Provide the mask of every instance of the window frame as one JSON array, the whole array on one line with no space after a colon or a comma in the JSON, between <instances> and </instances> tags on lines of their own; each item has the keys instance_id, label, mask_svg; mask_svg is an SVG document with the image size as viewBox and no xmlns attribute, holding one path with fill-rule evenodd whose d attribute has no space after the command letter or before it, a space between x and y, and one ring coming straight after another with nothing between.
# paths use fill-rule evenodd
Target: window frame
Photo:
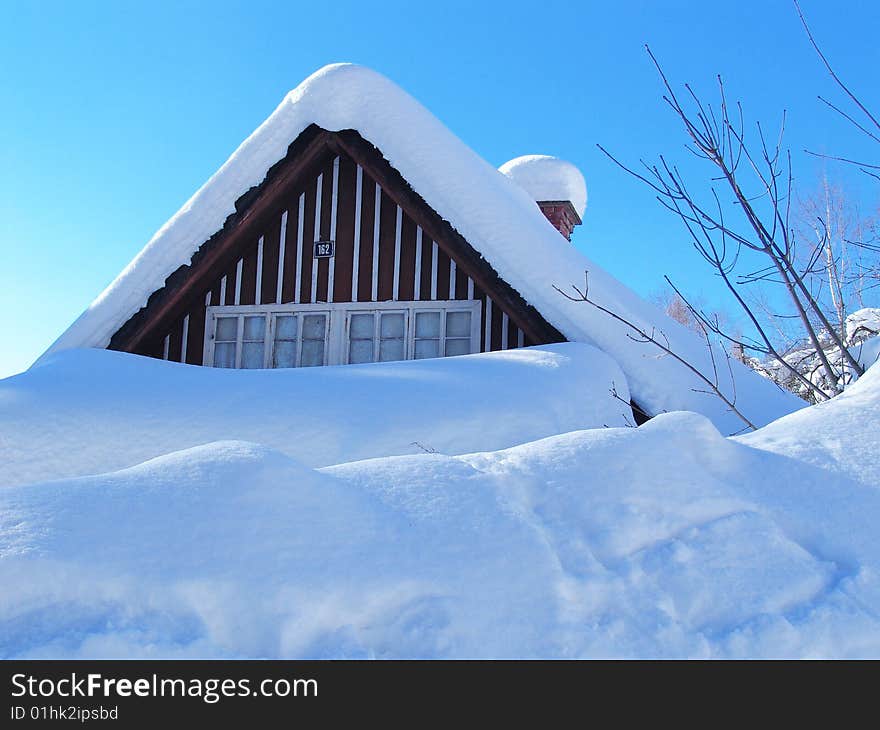
<instances>
[{"instance_id":1,"label":"window frame","mask_svg":"<svg viewBox=\"0 0 880 730\"><path fill-rule=\"evenodd\" d=\"M481 300L430 300L416 301L351 302L303 304L217 305L206 307L205 334L202 363L214 368L214 346L218 319L225 317L237 317L237 338L235 344L235 367L227 369L241 369L242 344L245 317L262 315L266 317L263 369L273 369L276 316L297 316L296 368L301 367L303 319L307 314L325 314L324 365L349 364L351 314L371 314L400 313L404 314L404 360L414 360L416 313L434 310L440 313L440 357L445 357L446 317L449 312L469 312L471 316L470 339L471 353L481 352L481 324L482 304ZM378 358L381 336L381 316L374 316L374 354Z\"/></svg>"}]
</instances>

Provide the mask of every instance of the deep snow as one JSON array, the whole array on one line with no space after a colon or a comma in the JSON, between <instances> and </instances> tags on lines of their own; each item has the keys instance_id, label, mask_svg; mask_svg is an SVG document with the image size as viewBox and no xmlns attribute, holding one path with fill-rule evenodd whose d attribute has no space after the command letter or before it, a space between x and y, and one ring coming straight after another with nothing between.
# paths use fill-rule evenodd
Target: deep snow
<instances>
[{"instance_id":1,"label":"deep snow","mask_svg":"<svg viewBox=\"0 0 880 730\"><path fill-rule=\"evenodd\" d=\"M84 350L61 352L29 371L0 382L0 486L117 470L169 452L218 440L251 440L274 448L309 466L322 466L375 456L416 453L426 450L454 453L502 448L573 429L623 425L632 421L626 380L613 360L594 348L577 342L551 346L439 359L292 370L227 370L191 366L110 351ZM613 387L623 402L610 396Z\"/></svg>"},{"instance_id":2,"label":"deep snow","mask_svg":"<svg viewBox=\"0 0 880 730\"><path fill-rule=\"evenodd\" d=\"M124 469L98 475L0 488L0 656L470 657L571 656L880 656L880 545L875 538L880 509L880 469L864 455L876 454L876 426L880 403L880 370L873 368L845 397L791 416L748 439L725 439L705 417L690 413L665 413L639 428L573 430L503 449L458 455L418 453L369 459L315 469L267 445L225 440L173 451ZM164 386L184 394L204 378L220 398L215 371L163 363L141 368L140 359L111 353L73 353L3 384L0 413L19 408L2 433L53 425L52 407L28 408L83 387L82 365L99 355L108 363L95 379L122 393L122 381L139 382L145 402ZM759 436L816 433L820 427L849 440L847 452L821 466L743 443L774 445ZM464 363L485 375L516 357L534 358L544 349L433 362L461 371ZM56 442L57 451L74 463L89 441L106 439L96 418L84 422L78 446ZM512 417L525 429L561 394L547 387ZM559 380L571 378L581 345L549 350L547 358L571 357L572 363L554 365ZM457 391L456 377L434 380L430 397L439 401ZM68 397L66 418L88 413L89 392L81 392L79 405ZM461 411L461 442L485 437ZM263 374L281 381L320 377L300 369ZM284 441L283 420L267 421L262 438ZM230 372L228 383L254 394L243 372ZM142 424L142 438L160 435L167 421ZM402 389L409 362L387 375ZM126 412L113 422L118 427L145 414ZM35 439L31 444L47 459L52 448ZM386 425L373 414L374 432ZM130 412L135 398L119 405Z\"/></svg>"},{"instance_id":3,"label":"deep snow","mask_svg":"<svg viewBox=\"0 0 880 730\"><path fill-rule=\"evenodd\" d=\"M738 438L743 443L789 456L827 469L835 473L842 472L874 488L880 488L880 365L876 364L842 394L833 399L789 415L753 433Z\"/></svg>"},{"instance_id":4,"label":"deep snow","mask_svg":"<svg viewBox=\"0 0 880 730\"><path fill-rule=\"evenodd\" d=\"M676 353L711 378L714 368L706 342L649 304L574 248L544 217L529 194L471 150L415 99L379 73L350 63L325 66L301 83L159 231L138 255L52 346L48 353L79 347L106 347L113 333L145 304L151 293L162 287L167 276L190 260L196 249L222 226L238 197L263 180L269 168L285 156L289 144L312 123L329 130L355 129L376 147L426 201L484 256L493 268L569 340L592 343L614 358L625 374L634 399L651 414L682 409L703 413L725 434L739 432L744 424L688 370L653 345L633 341L632 332L588 304L569 301L554 289L584 284L585 271L589 271L591 298L632 323L666 341ZM731 398L736 391L737 405L754 424L762 425L802 406L802 402L734 360L727 369L724 355L717 347L714 354L719 373L719 387Z\"/></svg>"}]
</instances>

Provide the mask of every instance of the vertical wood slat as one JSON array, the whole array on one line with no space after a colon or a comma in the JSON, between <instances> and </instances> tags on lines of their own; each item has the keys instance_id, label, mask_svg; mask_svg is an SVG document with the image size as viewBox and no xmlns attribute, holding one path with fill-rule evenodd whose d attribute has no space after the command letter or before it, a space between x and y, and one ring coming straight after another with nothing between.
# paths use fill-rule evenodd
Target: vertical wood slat
<instances>
[{"instance_id":1,"label":"vertical wood slat","mask_svg":"<svg viewBox=\"0 0 880 730\"><path fill-rule=\"evenodd\" d=\"M450 287L450 258L444 250L438 248L436 275L436 288L435 299L444 300L448 298Z\"/></svg>"},{"instance_id":2,"label":"vertical wood slat","mask_svg":"<svg viewBox=\"0 0 880 730\"><path fill-rule=\"evenodd\" d=\"M393 301L394 291L395 269L395 223L397 218L396 205L387 193L383 189L380 216L377 301Z\"/></svg>"},{"instance_id":3,"label":"vertical wood slat","mask_svg":"<svg viewBox=\"0 0 880 730\"><path fill-rule=\"evenodd\" d=\"M179 362L181 349L181 326L182 322L178 322L174 327L170 333L169 346L169 361Z\"/></svg>"},{"instance_id":4,"label":"vertical wood slat","mask_svg":"<svg viewBox=\"0 0 880 730\"><path fill-rule=\"evenodd\" d=\"M371 301L378 301L379 251L380 230L381 216L381 202L382 190L380 185L376 184L375 192L374 213L373 236L372 265L371 296Z\"/></svg>"},{"instance_id":5,"label":"vertical wood slat","mask_svg":"<svg viewBox=\"0 0 880 730\"><path fill-rule=\"evenodd\" d=\"M275 303L278 289L278 273L281 248L280 243L283 218L283 211L278 210L271 220L263 234L264 240L260 270L261 271L260 290L257 296L259 303L264 304Z\"/></svg>"},{"instance_id":6,"label":"vertical wood slat","mask_svg":"<svg viewBox=\"0 0 880 730\"><path fill-rule=\"evenodd\" d=\"M165 336L163 344L163 360L169 360L170 338L170 334Z\"/></svg>"},{"instance_id":7,"label":"vertical wood slat","mask_svg":"<svg viewBox=\"0 0 880 730\"><path fill-rule=\"evenodd\" d=\"M422 244L422 230L420 226L416 230L416 246L415 255L414 278L414 292L413 299L417 301L421 298L421 294Z\"/></svg>"},{"instance_id":8,"label":"vertical wood slat","mask_svg":"<svg viewBox=\"0 0 880 730\"><path fill-rule=\"evenodd\" d=\"M487 295L484 310L484 352L487 352L491 351L492 333L492 299Z\"/></svg>"},{"instance_id":9,"label":"vertical wood slat","mask_svg":"<svg viewBox=\"0 0 880 730\"><path fill-rule=\"evenodd\" d=\"M472 301L474 298L474 283L472 278L468 276L467 283L467 300Z\"/></svg>"},{"instance_id":10,"label":"vertical wood slat","mask_svg":"<svg viewBox=\"0 0 880 730\"><path fill-rule=\"evenodd\" d=\"M508 338L509 324L509 318L506 312L502 312L502 325L501 336L500 349L505 350L509 348Z\"/></svg>"},{"instance_id":11,"label":"vertical wood slat","mask_svg":"<svg viewBox=\"0 0 880 730\"><path fill-rule=\"evenodd\" d=\"M432 241L431 273L431 295L430 299L433 301L437 300L438 256L438 245L436 241Z\"/></svg>"},{"instance_id":12,"label":"vertical wood slat","mask_svg":"<svg viewBox=\"0 0 880 730\"><path fill-rule=\"evenodd\" d=\"M181 343L181 347L180 362L185 363L186 361L189 332L189 315L187 314L183 320Z\"/></svg>"},{"instance_id":13,"label":"vertical wood slat","mask_svg":"<svg viewBox=\"0 0 880 730\"><path fill-rule=\"evenodd\" d=\"M330 239L336 246L337 230L338 198L338 191L340 159L337 155L333 160L332 183L331 212L330 223ZM334 302L335 273L335 264L336 258L334 254L328 261L328 275L327 302Z\"/></svg>"},{"instance_id":14,"label":"vertical wood slat","mask_svg":"<svg viewBox=\"0 0 880 730\"><path fill-rule=\"evenodd\" d=\"M361 202L360 253L358 267L357 297L355 301L366 302L372 301L372 289L373 241L375 193L376 183L367 175L362 175Z\"/></svg>"},{"instance_id":15,"label":"vertical wood slat","mask_svg":"<svg viewBox=\"0 0 880 730\"><path fill-rule=\"evenodd\" d=\"M316 186L316 197L313 236L313 240L310 244L320 239L321 208L323 188L323 172L318 175ZM311 303L317 303L318 270L318 259L314 258L314 253L313 246L310 245L312 257L311 282Z\"/></svg>"},{"instance_id":16,"label":"vertical wood slat","mask_svg":"<svg viewBox=\"0 0 880 730\"><path fill-rule=\"evenodd\" d=\"M264 236L260 236L258 241L257 248L255 283L254 303L258 305L262 303L262 276L263 260Z\"/></svg>"},{"instance_id":17,"label":"vertical wood slat","mask_svg":"<svg viewBox=\"0 0 880 730\"><path fill-rule=\"evenodd\" d=\"M226 300L227 278L225 274L221 279L220 286L220 292L219 297L218 304L222 306L226 304Z\"/></svg>"},{"instance_id":18,"label":"vertical wood slat","mask_svg":"<svg viewBox=\"0 0 880 730\"><path fill-rule=\"evenodd\" d=\"M241 287L243 264L243 260L241 257L236 264L236 278L234 294L234 305L238 306L240 304L241 296Z\"/></svg>"},{"instance_id":19,"label":"vertical wood slat","mask_svg":"<svg viewBox=\"0 0 880 730\"><path fill-rule=\"evenodd\" d=\"M363 181L363 171L360 165L357 165L356 172L355 201L355 215L354 234L352 266L351 297L352 301L358 301L358 293L360 254L362 207Z\"/></svg>"},{"instance_id":20,"label":"vertical wood slat","mask_svg":"<svg viewBox=\"0 0 880 730\"><path fill-rule=\"evenodd\" d=\"M456 300L456 264L454 260L450 259L449 288L449 293L448 300Z\"/></svg>"},{"instance_id":21,"label":"vertical wood slat","mask_svg":"<svg viewBox=\"0 0 880 730\"><path fill-rule=\"evenodd\" d=\"M288 211L286 210L282 213L279 243L279 251L277 275L276 292L275 303L282 303L283 280L284 274L284 261L286 250L286 234L288 215Z\"/></svg>"},{"instance_id":22,"label":"vertical wood slat","mask_svg":"<svg viewBox=\"0 0 880 730\"><path fill-rule=\"evenodd\" d=\"M302 274L303 252L305 201L305 191L299 197L297 233L296 260L295 286L294 303L301 303L302 287Z\"/></svg>"},{"instance_id":23,"label":"vertical wood slat","mask_svg":"<svg viewBox=\"0 0 880 730\"><path fill-rule=\"evenodd\" d=\"M402 222L402 209L398 204L396 208L394 240L393 277L392 299L395 301L399 300L400 282L401 248Z\"/></svg>"}]
</instances>

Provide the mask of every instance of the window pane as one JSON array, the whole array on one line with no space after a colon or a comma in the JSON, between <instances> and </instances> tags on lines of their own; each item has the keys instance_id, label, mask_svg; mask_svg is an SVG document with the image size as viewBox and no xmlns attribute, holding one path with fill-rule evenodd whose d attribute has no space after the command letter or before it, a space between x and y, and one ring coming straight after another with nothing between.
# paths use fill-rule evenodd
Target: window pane
<instances>
[{"instance_id":1,"label":"window pane","mask_svg":"<svg viewBox=\"0 0 880 730\"><path fill-rule=\"evenodd\" d=\"M303 340L302 344L301 361L301 366L305 367L314 366L319 366L324 364L324 344L323 340Z\"/></svg>"},{"instance_id":2,"label":"window pane","mask_svg":"<svg viewBox=\"0 0 880 730\"><path fill-rule=\"evenodd\" d=\"M293 368L296 364L296 341L283 340L275 342L273 367L278 368Z\"/></svg>"},{"instance_id":3,"label":"window pane","mask_svg":"<svg viewBox=\"0 0 880 730\"><path fill-rule=\"evenodd\" d=\"M308 339L316 339L323 340L325 335L325 326L326 316L322 314L320 315L305 315L303 319L303 338Z\"/></svg>"},{"instance_id":4,"label":"window pane","mask_svg":"<svg viewBox=\"0 0 880 730\"><path fill-rule=\"evenodd\" d=\"M404 338L404 315L401 313L388 313L381 316L380 333L381 338L385 339L396 338Z\"/></svg>"},{"instance_id":5,"label":"window pane","mask_svg":"<svg viewBox=\"0 0 880 730\"><path fill-rule=\"evenodd\" d=\"M380 341L380 346L379 361L395 361L404 359L404 339L384 339Z\"/></svg>"},{"instance_id":6,"label":"window pane","mask_svg":"<svg viewBox=\"0 0 880 730\"><path fill-rule=\"evenodd\" d=\"M276 316L275 321L275 340L295 340L297 332L297 320L296 316L283 315L285 316Z\"/></svg>"},{"instance_id":7,"label":"window pane","mask_svg":"<svg viewBox=\"0 0 880 730\"><path fill-rule=\"evenodd\" d=\"M235 341L237 338L237 329L238 317L219 317L216 321L216 341Z\"/></svg>"},{"instance_id":8,"label":"window pane","mask_svg":"<svg viewBox=\"0 0 880 730\"><path fill-rule=\"evenodd\" d=\"M432 358L439 356L439 340L416 340L415 345L415 359Z\"/></svg>"},{"instance_id":9,"label":"window pane","mask_svg":"<svg viewBox=\"0 0 880 730\"><path fill-rule=\"evenodd\" d=\"M243 340L258 341L262 341L265 336L265 316L248 316L244 318Z\"/></svg>"},{"instance_id":10,"label":"window pane","mask_svg":"<svg viewBox=\"0 0 880 730\"><path fill-rule=\"evenodd\" d=\"M371 312L370 314L352 314L350 322L350 339L368 339L372 340L374 336L374 316Z\"/></svg>"},{"instance_id":11,"label":"window pane","mask_svg":"<svg viewBox=\"0 0 880 730\"><path fill-rule=\"evenodd\" d=\"M216 343L214 349L214 367L234 368L235 363L235 343Z\"/></svg>"},{"instance_id":12,"label":"window pane","mask_svg":"<svg viewBox=\"0 0 880 730\"><path fill-rule=\"evenodd\" d=\"M262 368L264 361L264 342L245 342L242 346L242 351L241 368Z\"/></svg>"},{"instance_id":13,"label":"window pane","mask_svg":"<svg viewBox=\"0 0 880 730\"><path fill-rule=\"evenodd\" d=\"M373 362L373 339L361 339L350 341L349 360L350 363L362 363Z\"/></svg>"},{"instance_id":14,"label":"window pane","mask_svg":"<svg viewBox=\"0 0 880 730\"><path fill-rule=\"evenodd\" d=\"M416 338L437 338L440 334L440 312L418 312L416 315Z\"/></svg>"},{"instance_id":15,"label":"window pane","mask_svg":"<svg viewBox=\"0 0 880 730\"><path fill-rule=\"evenodd\" d=\"M455 339L447 339L445 344L446 354L448 356L470 354L470 339L457 338Z\"/></svg>"},{"instance_id":16,"label":"window pane","mask_svg":"<svg viewBox=\"0 0 880 730\"><path fill-rule=\"evenodd\" d=\"M470 337L471 321L471 312L448 312L446 318L446 337Z\"/></svg>"}]
</instances>

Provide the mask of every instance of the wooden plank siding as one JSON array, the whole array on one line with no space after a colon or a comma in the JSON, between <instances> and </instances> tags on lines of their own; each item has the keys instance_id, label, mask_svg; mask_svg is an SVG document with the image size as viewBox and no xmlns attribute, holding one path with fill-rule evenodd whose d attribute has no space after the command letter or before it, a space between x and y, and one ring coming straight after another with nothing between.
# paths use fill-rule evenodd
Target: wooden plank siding
<instances>
[{"instance_id":1,"label":"wooden plank siding","mask_svg":"<svg viewBox=\"0 0 880 730\"><path fill-rule=\"evenodd\" d=\"M507 349L535 343L516 308L508 305L510 294L501 299L490 294L466 273L473 264L458 259L448 246L431 238L415 217L358 162L337 146L324 145L321 153L299 167L299 175L287 176L284 185L275 184L274 200L254 214L236 246L198 254L204 263L198 282L185 281L186 299L172 311L167 300L151 301L145 309L167 307L174 319L152 330L135 316L114 337L128 336L128 328L136 333L128 347L111 342L111 346L158 358L166 356L170 360L202 365L207 306L281 303L458 300L480 300L482 304L480 351ZM333 237L337 245L333 259L313 259L313 242ZM544 323L552 334L542 341L558 341L562 338ZM190 276L199 276L194 267ZM183 347L184 326L187 339Z\"/></svg>"},{"instance_id":2,"label":"wooden plank siding","mask_svg":"<svg viewBox=\"0 0 880 730\"><path fill-rule=\"evenodd\" d=\"M349 158L339 155L336 221L333 225L332 185L334 157L328 157L320 167L321 185L321 207L317 235L315 229L318 183L316 175L300 186L293 186L268 218L262 232L251 240L225 270L227 305L235 304L235 291L239 292L238 304L308 303L312 302L313 241L330 238L331 228L335 227L336 249L334 259L318 259L315 302L327 302L331 260L334 265L333 302L371 301L374 209L376 182L361 169L360 234L357 279L353 278L354 266L358 166ZM397 301L415 300L416 276L419 281L419 300L467 300L471 290L473 299L481 300L485 318L487 294L468 282L469 278L446 252L437 247L435 271L434 256L435 242L427 237L411 217L401 209L398 232L398 205L383 190L380 200L379 251L377 301L393 301L397 277ZM211 292L213 303L219 302L221 280L215 280L169 331L169 359L181 361L182 351L181 342L184 317L189 317L186 363L202 364L207 293ZM481 335L481 351L517 348L519 330L512 315L494 300L491 307L490 341ZM282 218L286 220L281 302L276 302ZM305 195L303 241L298 241L299 199ZM301 262L301 286L299 299L295 298L297 257ZM256 299L258 247L262 249L260 260L260 302ZM506 313L509 322L506 340L502 336L502 319ZM484 318L479 331L486 333ZM421 244L421 254L416 253L418 240ZM420 265L417 275L415 265L418 257ZM241 282L237 280L240 259ZM140 352L155 355L155 350Z\"/></svg>"}]
</instances>

